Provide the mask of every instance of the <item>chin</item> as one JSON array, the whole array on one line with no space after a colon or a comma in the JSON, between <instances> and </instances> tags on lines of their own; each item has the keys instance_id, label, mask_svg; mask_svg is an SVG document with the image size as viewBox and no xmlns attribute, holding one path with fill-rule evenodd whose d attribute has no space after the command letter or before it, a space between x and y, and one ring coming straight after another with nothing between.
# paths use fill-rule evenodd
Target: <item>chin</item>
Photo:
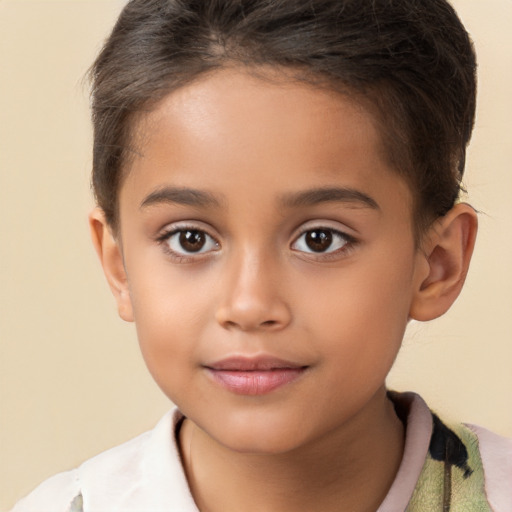
<instances>
[{"instance_id":1,"label":"chin","mask_svg":"<svg viewBox=\"0 0 512 512\"><path fill-rule=\"evenodd\" d=\"M236 452L245 453L275 455L287 453L292 451L307 443L303 423L276 415L241 413L243 414L233 414L229 417L224 417L219 429L203 429L222 446Z\"/></svg>"}]
</instances>

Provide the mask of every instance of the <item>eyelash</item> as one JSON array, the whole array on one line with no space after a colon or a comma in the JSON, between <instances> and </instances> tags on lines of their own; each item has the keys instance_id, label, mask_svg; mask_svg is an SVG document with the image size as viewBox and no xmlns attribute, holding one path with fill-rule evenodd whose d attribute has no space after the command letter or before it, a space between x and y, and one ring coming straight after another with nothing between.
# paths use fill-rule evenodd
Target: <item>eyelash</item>
<instances>
[{"instance_id":1,"label":"eyelash","mask_svg":"<svg viewBox=\"0 0 512 512\"><path fill-rule=\"evenodd\" d=\"M170 242L173 236L181 233L192 232L199 233L213 241L218 248L220 246L219 242L205 230L196 226L190 225L179 225L181 226L171 228L159 235L156 240L162 247L165 253L178 263L186 263L195 261L203 255L213 251L199 252L202 248L197 251L198 252L180 253L174 250L170 246Z\"/></svg>"},{"instance_id":2,"label":"eyelash","mask_svg":"<svg viewBox=\"0 0 512 512\"><path fill-rule=\"evenodd\" d=\"M322 226L313 226L305 229L295 238L291 245L292 250L303 255L307 258L319 261L327 261L336 259L348 255L354 248L358 242L356 238L344 232L330 227ZM218 240L203 229L192 225L184 225L171 228L159 235L156 240L163 248L164 252L172 258L176 263L186 263L196 261L204 255L217 251L220 246ZM201 253L202 247L196 252L180 253L172 249L169 242L175 234L186 233L187 231L201 234L211 240L215 244L216 248ZM327 252L317 252L313 250L309 251L294 249L292 248L303 236L314 232L326 232L331 234L334 244L334 238L342 239L344 243L341 247L333 251Z\"/></svg>"},{"instance_id":3,"label":"eyelash","mask_svg":"<svg viewBox=\"0 0 512 512\"><path fill-rule=\"evenodd\" d=\"M338 249L328 252L304 251L300 250L296 251L304 254L306 258L313 259L320 261L328 261L336 259L346 256L354 249L358 242L356 238L342 231L326 226L311 226L301 232L294 240L292 246L296 244L305 234L316 232L329 232L333 238L336 237L343 240L343 245Z\"/></svg>"}]
</instances>

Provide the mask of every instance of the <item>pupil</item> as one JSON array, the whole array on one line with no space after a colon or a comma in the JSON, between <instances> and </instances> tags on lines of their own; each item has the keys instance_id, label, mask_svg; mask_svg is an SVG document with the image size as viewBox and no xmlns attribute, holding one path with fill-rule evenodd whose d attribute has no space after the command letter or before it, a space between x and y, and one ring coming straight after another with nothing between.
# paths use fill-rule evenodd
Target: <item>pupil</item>
<instances>
[{"instance_id":1,"label":"pupil","mask_svg":"<svg viewBox=\"0 0 512 512\"><path fill-rule=\"evenodd\" d=\"M189 252L196 252L200 251L203 247L205 243L205 237L203 233L199 231L184 231L180 233L179 241L182 248Z\"/></svg>"},{"instance_id":2,"label":"pupil","mask_svg":"<svg viewBox=\"0 0 512 512\"><path fill-rule=\"evenodd\" d=\"M328 231L322 230L315 230L307 233L306 238L306 243L311 250L315 252L322 252L326 250L331 246L332 242L332 233Z\"/></svg>"}]
</instances>

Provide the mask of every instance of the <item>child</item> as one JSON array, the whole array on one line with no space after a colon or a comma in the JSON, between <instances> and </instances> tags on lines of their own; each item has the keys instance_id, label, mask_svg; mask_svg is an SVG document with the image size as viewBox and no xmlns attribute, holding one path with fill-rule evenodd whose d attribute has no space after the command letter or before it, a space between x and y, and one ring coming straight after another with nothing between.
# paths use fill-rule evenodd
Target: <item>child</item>
<instances>
[{"instance_id":1,"label":"child","mask_svg":"<svg viewBox=\"0 0 512 512\"><path fill-rule=\"evenodd\" d=\"M475 109L475 58L468 35L446 0L133 0L128 3L93 68L94 167L93 182L98 206L90 215L92 237L122 318L135 323L143 355L156 382L177 406L152 431L84 463L80 468L52 477L16 506L14 512L211 511L512 511L512 443L476 426L448 425L431 412L419 396L386 391L385 380L398 352L408 320L430 321L447 311L460 293L469 266L478 224L473 208L457 201Z\"/></svg>"}]
</instances>

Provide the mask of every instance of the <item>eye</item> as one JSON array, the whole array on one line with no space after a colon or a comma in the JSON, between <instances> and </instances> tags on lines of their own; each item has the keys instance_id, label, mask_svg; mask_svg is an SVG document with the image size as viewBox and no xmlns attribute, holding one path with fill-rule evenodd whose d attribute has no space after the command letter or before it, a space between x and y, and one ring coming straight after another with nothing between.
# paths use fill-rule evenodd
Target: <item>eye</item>
<instances>
[{"instance_id":1,"label":"eye","mask_svg":"<svg viewBox=\"0 0 512 512\"><path fill-rule=\"evenodd\" d=\"M329 228L315 228L303 232L295 241L292 245L292 249L307 253L333 253L343 249L348 244L353 243L353 238L339 231Z\"/></svg>"},{"instance_id":2,"label":"eye","mask_svg":"<svg viewBox=\"0 0 512 512\"><path fill-rule=\"evenodd\" d=\"M204 253L217 250L219 246L218 242L205 232L198 229L183 228L175 230L164 236L162 241L166 243L170 251L174 254L186 256Z\"/></svg>"}]
</instances>

